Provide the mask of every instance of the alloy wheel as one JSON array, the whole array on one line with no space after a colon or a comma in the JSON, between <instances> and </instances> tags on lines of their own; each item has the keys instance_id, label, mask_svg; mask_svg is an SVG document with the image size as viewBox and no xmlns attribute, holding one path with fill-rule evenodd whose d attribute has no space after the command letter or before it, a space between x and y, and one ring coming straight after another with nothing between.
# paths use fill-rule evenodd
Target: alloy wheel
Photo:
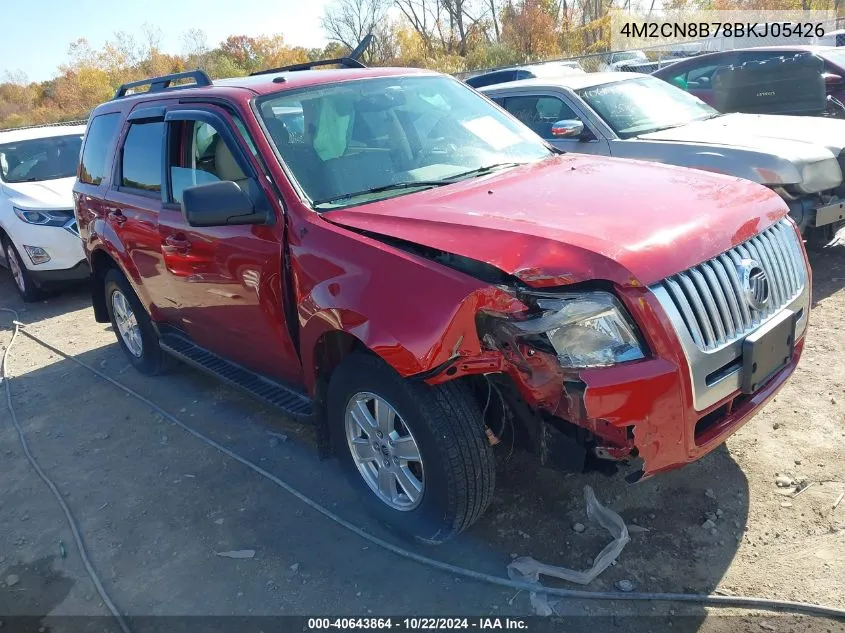
<instances>
[{"instance_id":1,"label":"alloy wheel","mask_svg":"<svg viewBox=\"0 0 845 633\"><path fill-rule=\"evenodd\" d=\"M395 510L406 511L414 509L422 500L425 484L423 464L418 444L402 418L391 404L376 394L368 392L359 392L348 401L345 414L345 427L348 446L359 472L369 487L380 500Z\"/></svg>"},{"instance_id":2,"label":"alloy wheel","mask_svg":"<svg viewBox=\"0 0 845 633\"><path fill-rule=\"evenodd\" d=\"M136 318L129 302L123 293L119 290L115 290L112 294L111 301L115 322L121 339L131 354L137 358L141 358L143 354L143 342L141 336L141 332Z\"/></svg>"},{"instance_id":3,"label":"alloy wheel","mask_svg":"<svg viewBox=\"0 0 845 633\"><path fill-rule=\"evenodd\" d=\"M27 288L22 268L23 264L19 260L16 252L14 248L11 244L7 245L6 253L8 264L14 280L19 289L22 293L26 293Z\"/></svg>"}]
</instances>

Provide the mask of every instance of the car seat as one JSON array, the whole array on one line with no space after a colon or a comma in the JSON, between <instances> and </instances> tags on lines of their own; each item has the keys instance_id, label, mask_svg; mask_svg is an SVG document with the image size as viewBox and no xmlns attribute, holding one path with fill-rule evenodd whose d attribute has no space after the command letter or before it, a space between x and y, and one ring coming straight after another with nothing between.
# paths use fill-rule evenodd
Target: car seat
<instances>
[{"instance_id":1,"label":"car seat","mask_svg":"<svg viewBox=\"0 0 845 633\"><path fill-rule=\"evenodd\" d=\"M222 180L235 182L243 191L247 191L249 179L245 174L222 138L219 138L216 143L215 150L215 167L216 175Z\"/></svg>"}]
</instances>

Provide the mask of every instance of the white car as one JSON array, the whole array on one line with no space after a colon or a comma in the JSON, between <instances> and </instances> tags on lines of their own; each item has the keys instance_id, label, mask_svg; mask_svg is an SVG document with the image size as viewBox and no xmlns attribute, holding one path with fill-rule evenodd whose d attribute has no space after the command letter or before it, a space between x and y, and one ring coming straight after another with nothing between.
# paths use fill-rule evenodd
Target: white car
<instances>
[{"instance_id":1,"label":"white car","mask_svg":"<svg viewBox=\"0 0 845 633\"><path fill-rule=\"evenodd\" d=\"M629 50L610 53L601 68L602 71L609 72L616 72L624 70L628 68L639 70L639 66L650 63L645 53L640 50Z\"/></svg>"},{"instance_id":2,"label":"white car","mask_svg":"<svg viewBox=\"0 0 845 633\"><path fill-rule=\"evenodd\" d=\"M0 262L10 270L18 290L25 301L32 301L38 298L42 289L89 278L89 268L85 258L75 219L72 193L85 125L63 126L59 125L0 131L0 239L2 243Z\"/></svg>"}]
</instances>

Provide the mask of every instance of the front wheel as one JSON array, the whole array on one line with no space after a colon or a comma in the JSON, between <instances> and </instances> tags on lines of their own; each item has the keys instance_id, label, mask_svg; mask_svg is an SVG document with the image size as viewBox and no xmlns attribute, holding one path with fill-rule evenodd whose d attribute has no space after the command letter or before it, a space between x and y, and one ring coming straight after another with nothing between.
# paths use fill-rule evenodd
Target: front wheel
<instances>
[{"instance_id":1,"label":"front wheel","mask_svg":"<svg viewBox=\"0 0 845 633\"><path fill-rule=\"evenodd\" d=\"M41 295L40 291L34 282L31 275L25 265L13 243L8 238L4 238L2 243L7 263L17 290L21 297L26 302L32 302L38 300Z\"/></svg>"},{"instance_id":2,"label":"front wheel","mask_svg":"<svg viewBox=\"0 0 845 633\"><path fill-rule=\"evenodd\" d=\"M405 536L429 544L442 543L472 525L484 512L491 501L495 480L495 460L487 439L480 409L467 385L455 381L432 387L403 379L378 357L357 353L346 358L333 374L329 387L327 410L334 446L352 483L358 490L364 503L379 519Z\"/></svg>"},{"instance_id":3,"label":"front wheel","mask_svg":"<svg viewBox=\"0 0 845 633\"><path fill-rule=\"evenodd\" d=\"M110 319L119 343L130 362L139 372L149 375L163 373L173 363L173 359L159 347L158 336L146 311L125 276L118 270L110 269L104 278L106 302Z\"/></svg>"}]
</instances>

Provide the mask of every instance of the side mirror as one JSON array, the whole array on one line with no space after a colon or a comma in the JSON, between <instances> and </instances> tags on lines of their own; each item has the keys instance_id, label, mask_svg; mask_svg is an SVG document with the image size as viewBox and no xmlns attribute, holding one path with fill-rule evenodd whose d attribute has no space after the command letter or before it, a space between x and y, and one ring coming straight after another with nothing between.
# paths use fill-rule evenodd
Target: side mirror
<instances>
[{"instance_id":1,"label":"side mirror","mask_svg":"<svg viewBox=\"0 0 845 633\"><path fill-rule=\"evenodd\" d=\"M837 84L843 80L842 76L834 73L825 72L823 75L824 80L826 84Z\"/></svg>"},{"instance_id":2,"label":"side mirror","mask_svg":"<svg viewBox=\"0 0 845 633\"><path fill-rule=\"evenodd\" d=\"M182 195L182 209L183 215L190 226L199 227L263 224L267 222L269 217L267 211L257 211L253 202L247 193L237 183L230 181L217 181L184 188Z\"/></svg>"},{"instance_id":3,"label":"side mirror","mask_svg":"<svg viewBox=\"0 0 845 633\"><path fill-rule=\"evenodd\" d=\"M580 138L584 132L584 124L579 120L576 119L572 120L561 120L554 123L551 129L551 136L555 138Z\"/></svg>"}]
</instances>

